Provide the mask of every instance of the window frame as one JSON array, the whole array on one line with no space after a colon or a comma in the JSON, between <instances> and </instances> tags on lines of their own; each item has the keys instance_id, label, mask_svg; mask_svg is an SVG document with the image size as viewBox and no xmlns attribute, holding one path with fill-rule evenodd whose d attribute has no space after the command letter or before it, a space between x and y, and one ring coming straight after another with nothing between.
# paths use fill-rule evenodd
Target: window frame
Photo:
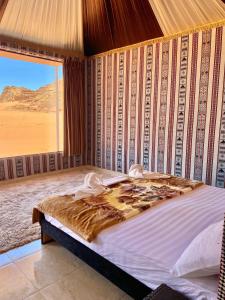
<instances>
[{"instance_id":1,"label":"window frame","mask_svg":"<svg viewBox=\"0 0 225 300\"><path fill-rule=\"evenodd\" d=\"M11 155L3 156L2 157L0 153L0 159L3 159L9 157L26 156L40 154L44 153L61 152L63 151L62 147L63 147L63 133L61 137L60 130L60 106L59 85L59 67L63 67L63 60L61 61L38 57L26 54L19 54L17 53L4 50L0 50L0 57L23 61L26 62L49 65L54 67L55 79L56 100L55 98L56 110L55 114L56 122L56 126L55 130L56 138L56 150L54 151L42 152L38 151L34 153L22 153L24 154L19 153L15 155ZM60 144L60 137L62 141ZM62 79L63 81L63 76Z\"/></svg>"}]
</instances>

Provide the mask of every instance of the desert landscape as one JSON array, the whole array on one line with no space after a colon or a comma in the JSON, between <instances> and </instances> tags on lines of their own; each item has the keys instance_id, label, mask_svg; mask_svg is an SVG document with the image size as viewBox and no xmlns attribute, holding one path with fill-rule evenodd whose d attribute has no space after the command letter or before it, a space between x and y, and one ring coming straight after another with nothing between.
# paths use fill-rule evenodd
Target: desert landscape
<instances>
[{"instance_id":1,"label":"desert landscape","mask_svg":"<svg viewBox=\"0 0 225 300\"><path fill-rule=\"evenodd\" d=\"M57 151L56 115L56 92L55 83L53 83L42 87L35 91L27 89L23 87L6 86L0 96L0 157L5 157L54 151ZM59 135L60 146L60 150L62 149L63 111L62 107L63 87L62 81L59 81L59 127L60 137Z\"/></svg>"}]
</instances>

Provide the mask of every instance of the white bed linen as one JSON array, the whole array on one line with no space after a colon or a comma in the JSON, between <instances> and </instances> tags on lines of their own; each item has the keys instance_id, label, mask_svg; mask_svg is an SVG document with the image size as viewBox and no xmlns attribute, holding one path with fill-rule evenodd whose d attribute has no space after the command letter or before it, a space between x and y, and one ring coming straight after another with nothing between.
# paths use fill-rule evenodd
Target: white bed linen
<instances>
[{"instance_id":1,"label":"white bed linen","mask_svg":"<svg viewBox=\"0 0 225 300\"><path fill-rule=\"evenodd\" d=\"M53 218L47 215L45 216L48 221L73 237L121 268L125 271L151 288L155 288L162 283L166 283L171 287L183 293L192 299L199 300L207 299L212 300L216 300L218 278L215 276L204 278L186 279L173 277L169 271L194 237L210 224L224 219L225 205L225 190L219 188L203 186L191 192L162 204L120 224L115 225L101 232L95 240L91 243L86 241Z\"/></svg>"}]
</instances>

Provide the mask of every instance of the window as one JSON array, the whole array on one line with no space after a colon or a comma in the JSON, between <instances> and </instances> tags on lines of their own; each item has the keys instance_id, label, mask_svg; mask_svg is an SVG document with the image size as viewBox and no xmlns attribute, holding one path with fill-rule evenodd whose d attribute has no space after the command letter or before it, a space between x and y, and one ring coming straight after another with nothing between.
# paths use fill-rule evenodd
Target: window
<instances>
[{"instance_id":1,"label":"window","mask_svg":"<svg viewBox=\"0 0 225 300\"><path fill-rule=\"evenodd\" d=\"M50 152L61 151L63 146L63 89L62 64L41 59L3 52L0 52L0 157L5 157Z\"/></svg>"}]
</instances>

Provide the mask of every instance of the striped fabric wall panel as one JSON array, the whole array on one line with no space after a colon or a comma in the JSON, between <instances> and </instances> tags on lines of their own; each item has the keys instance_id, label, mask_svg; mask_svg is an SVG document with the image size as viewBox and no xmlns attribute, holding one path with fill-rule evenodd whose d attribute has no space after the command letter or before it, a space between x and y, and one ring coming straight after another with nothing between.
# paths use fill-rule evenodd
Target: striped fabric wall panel
<instances>
[{"instance_id":1,"label":"striped fabric wall panel","mask_svg":"<svg viewBox=\"0 0 225 300\"><path fill-rule=\"evenodd\" d=\"M224 188L225 167L225 27L219 27L208 30L194 33L164 42L152 44L89 58L86 64L86 79L87 109L86 113L87 123L87 151L85 155L87 162L105 168L123 172L127 172L132 163L142 163L145 170L165 172L193 179L202 180L208 184Z\"/></svg>"},{"instance_id":2,"label":"striped fabric wall panel","mask_svg":"<svg viewBox=\"0 0 225 300\"><path fill-rule=\"evenodd\" d=\"M61 152L53 152L51 153L38 154L4 158L0 158L0 181L11 179L14 179L31 175L44 173L54 171L70 168L78 166L82 164L82 156L70 157L64 157Z\"/></svg>"}]
</instances>

